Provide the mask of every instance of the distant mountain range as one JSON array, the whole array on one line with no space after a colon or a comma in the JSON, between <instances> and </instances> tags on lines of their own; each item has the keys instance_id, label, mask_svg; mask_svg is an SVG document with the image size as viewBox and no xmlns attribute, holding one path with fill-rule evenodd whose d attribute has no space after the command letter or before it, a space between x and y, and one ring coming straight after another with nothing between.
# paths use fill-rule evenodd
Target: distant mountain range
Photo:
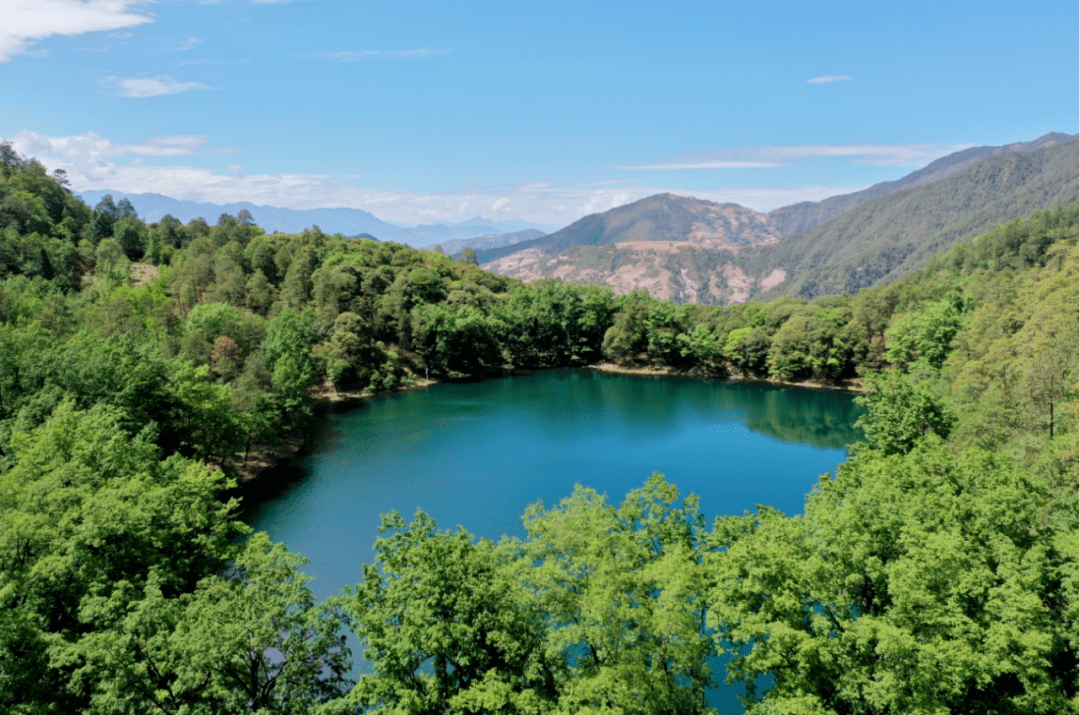
<instances>
[{"instance_id":1,"label":"distant mountain range","mask_svg":"<svg viewBox=\"0 0 1080 715\"><path fill-rule=\"evenodd\" d=\"M414 247L427 247L438 243L508 234L533 229L546 234L558 227L517 220L495 221L478 217L462 222L404 226L383 221L367 211L350 208L322 208L302 210L255 205L249 202L218 204L181 200L154 193L133 194L108 190L77 192L90 206L94 206L106 195L112 195L115 201L127 198L145 222L157 222L167 213L185 223L202 216L213 226L222 213L236 214L245 209L251 213L256 223L268 232L297 233L317 225L325 233L341 233L348 236L367 234L380 240L404 243Z\"/></svg>"},{"instance_id":2,"label":"distant mountain range","mask_svg":"<svg viewBox=\"0 0 1080 715\"><path fill-rule=\"evenodd\" d=\"M573 282L609 284L622 294L642 287L658 297L684 302L723 303L740 302L755 296L799 295L807 298L891 282L959 241L974 236L998 223L1078 198L1077 137L1053 132L1034 141L998 147L978 147L951 154L899 180L880 183L865 190L812 203L807 201L763 214L732 204L720 204L667 194L653 196L600 214L590 215L553 234L517 245L478 252L483 268L528 280L554 275Z\"/></svg>"},{"instance_id":3,"label":"distant mountain range","mask_svg":"<svg viewBox=\"0 0 1080 715\"><path fill-rule=\"evenodd\" d=\"M478 250L498 248L517 244L526 241L537 239L547 235L542 231L533 228L520 231L500 234L491 234L464 239L457 239L436 244L443 249L444 253L455 256L459 255L466 246ZM433 245L426 248L434 248Z\"/></svg>"}]
</instances>

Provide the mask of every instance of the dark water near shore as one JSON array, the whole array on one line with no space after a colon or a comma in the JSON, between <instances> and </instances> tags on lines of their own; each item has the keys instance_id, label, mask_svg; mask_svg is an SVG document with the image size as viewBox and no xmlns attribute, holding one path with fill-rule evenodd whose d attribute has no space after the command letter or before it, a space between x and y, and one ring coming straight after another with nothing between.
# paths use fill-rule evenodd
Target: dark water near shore
<instances>
[{"instance_id":1,"label":"dark water near shore","mask_svg":"<svg viewBox=\"0 0 1080 715\"><path fill-rule=\"evenodd\" d=\"M549 507L571 493L576 482L606 493L614 504L658 470L684 494L698 493L704 515L738 514L764 503L790 513L801 512L804 498L822 473L832 472L845 457L845 447L862 436L852 425L861 411L847 394L754 384L605 374L587 370L558 370L479 383L439 385L429 389L372 399L361 406L321 415L309 453L251 486L245 496L247 522L309 558L313 589L320 599L362 579L362 564L370 561L380 515L396 508L407 520L418 507L432 515L442 529L461 525L477 536L525 535L520 518L528 505L540 499ZM719 707L735 700L726 690L709 699Z\"/></svg>"}]
</instances>

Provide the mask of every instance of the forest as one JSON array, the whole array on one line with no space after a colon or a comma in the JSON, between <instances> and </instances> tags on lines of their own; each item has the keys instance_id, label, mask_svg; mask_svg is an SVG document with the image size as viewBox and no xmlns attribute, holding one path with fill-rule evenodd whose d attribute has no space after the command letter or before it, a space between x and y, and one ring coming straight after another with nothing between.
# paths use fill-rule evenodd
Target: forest
<instances>
[{"instance_id":1,"label":"forest","mask_svg":"<svg viewBox=\"0 0 1080 715\"><path fill-rule=\"evenodd\" d=\"M729 680L748 684L747 713L1075 713L1078 687L1078 209L1075 203L999 225L892 284L836 296L720 306L683 305L550 279L527 283L482 271L474 260L319 231L267 235L246 212L183 224L169 216L147 225L124 200L88 206L70 192L66 177L0 143L0 711L14 713L709 713L704 692L717 684L707 659L727 653ZM310 424L314 396L330 392L375 393L439 380L606 362L705 376L863 384L864 437L834 475L823 474L800 515L770 510L707 519L696 500L656 473L618 503L583 487L549 508L534 504L525 514L526 539L494 542L439 528L426 514L387 514L363 581L322 602L311 595L302 557L240 522L234 486L249 457ZM372 672L355 679L344 630L357 634ZM760 693L753 686L766 673L773 685Z\"/></svg>"}]
</instances>

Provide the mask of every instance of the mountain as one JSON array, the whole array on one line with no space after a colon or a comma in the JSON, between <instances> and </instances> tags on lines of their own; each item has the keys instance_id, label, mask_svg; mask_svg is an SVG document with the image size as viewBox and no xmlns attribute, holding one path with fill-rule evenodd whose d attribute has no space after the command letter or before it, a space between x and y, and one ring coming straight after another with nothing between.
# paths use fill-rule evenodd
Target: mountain
<instances>
[{"instance_id":1,"label":"mountain","mask_svg":"<svg viewBox=\"0 0 1080 715\"><path fill-rule=\"evenodd\" d=\"M548 237L477 253L484 268L526 280L555 275L571 282L608 284L621 294L642 287L657 297L683 302L728 303L745 301L752 296L797 295L811 297L892 281L958 242L1004 221L1077 199L1077 136L1047 134L1034 141L998 147L978 147L951 154L897 181L880 183L866 190L813 203L795 204L764 215L733 204L717 204L663 193L604 213L587 216ZM790 233L802 225L810 228Z\"/></svg>"},{"instance_id":2,"label":"mountain","mask_svg":"<svg viewBox=\"0 0 1080 715\"><path fill-rule=\"evenodd\" d=\"M813 228L868 201L901 190L929 184L962 170L982 159L996 154L1023 152L1066 141L1072 137L1062 133L1048 133L1033 141L1000 146L974 147L945 156L920 169L896 181L882 182L858 192L831 197L819 202L803 202L779 208L767 214L783 237Z\"/></svg>"},{"instance_id":3,"label":"mountain","mask_svg":"<svg viewBox=\"0 0 1080 715\"><path fill-rule=\"evenodd\" d=\"M548 234L536 229L527 229L520 231L498 234L490 234L462 239L455 239L425 247L432 250L436 245L442 248L443 252L449 255L456 256L466 247L482 250L503 247L541 238Z\"/></svg>"},{"instance_id":4,"label":"mountain","mask_svg":"<svg viewBox=\"0 0 1080 715\"><path fill-rule=\"evenodd\" d=\"M865 203L810 230L792 235L773 246L740 254L735 262L751 275L771 275L782 272L788 279L767 289L762 295L764 299L781 295L796 295L809 298L843 292L855 293L863 287L890 283L925 263L958 242L976 236L1003 222L1078 199L1078 140L1075 136L1031 150L994 153L947 177L925 185L899 191Z\"/></svg>"},{"instance_id":5,"label":"mountain","mask_svg":"<svg viewBox=\"0 0 1080 715\"><path fill-rule=\"evenodd\" d=\"M494 236L511 236L530 231L536 231L527 238L546 235L558 227L519 220L494 221L477 217L466 221L451 224L441 223L421 225L405 229L409 232L407 240L399 241L415 247L433 247L437 244L442 245L446 253L453 253L445 246L453 241L472 241Z\"/></svg>"},{"instance_id":6,"label":"mountain","mask_svg":"<svg viewBox=\"0 0 1080 715\"><path fill-rule=\"evenodd\" d=\"M723 277L723 265L730 264L729 251L776 242L781 238L763 214L735 204L723 204L670 194L659 194L598 214L589 215L548 236L502 248L477 252L483 268L526 280L555 275L571 282L611 284L620 294L644 287L657 297L685 302L726 302L732 296L728 286L749 278L738 275ZM725 255L724 261L710 260Z\"/></svg>"},{"instance_id":7,"label":"mountain","mask_svg":"<svg viewBox=\"0 0 1080 715\"><path fill-rule=\"evenodd\" d=\"M677 241L720 248L734 248L777 241L781 237L770 224L765 214L731 203L722 204L666 193L648 197L603 213L589 215L554 233L535 240L522 242L513 246L478 252L481 261L491 261L521 250L538 251L537 256L548 256L579 246L628 243Z\"/></svg>"},{"instance_id":8,"label":"mountain","mask_svg":"<svg viewBox=\"0 0 1080 715\"><path fill-rule=\"evenodd\" d=\"M142 218L149 223L158 221L168 213L185 223L201 216L213 225L222 213L235 214L244 209L250 212L257 224L269 232L297 233L316 225L327 234L341 233L348 236L367 234L380 240L404 243L414 247L430 245L439 242L475 237L482 233L497 234L533 229L547 233L556 227L516 220L506 221L495 221L478 217L457 223L441 223L413 226L395 224L383 221L367 211L350 208L322 208L302 210L256 205L249 202L218 204L181 200L154 193L133 194L109 190L76 192L92 207L106 195L112 195L115 201L127 198Z\"/></svg>"}]
</instances>

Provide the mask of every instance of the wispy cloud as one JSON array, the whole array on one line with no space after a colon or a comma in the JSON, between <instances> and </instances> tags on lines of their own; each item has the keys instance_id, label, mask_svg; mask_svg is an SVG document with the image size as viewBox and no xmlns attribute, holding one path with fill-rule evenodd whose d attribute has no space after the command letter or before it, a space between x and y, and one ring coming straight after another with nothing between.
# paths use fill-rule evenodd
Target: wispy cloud
<instances>
[{"instance_id":1,"label":"wispy cloud","mask_svg":"<svg viewBox=\"0 0 1080 715\"><path fill-rule=\"evenodd\" d=\"M942 156L973 146L969 144L949 145L924 144L809 145L748 147L707 151L698 156L674 158L655 163L618 165L610 168L629 170L689 170L712 169L754 169L788 167L808 160L824 158L841 158L857 164L908 166L920 166Z\"/></svg>"},{"instance_id":2,"label":"wispy cloud","mask_svg":"<svg viewBox=\"0 0 1080 715\"><path fill-rule=\"evenodd\" d=\"M633 183L637 181L637 179L619 179L617 180L603 180L587 182L580 182L572 184L573 186L584 187L615 185Z\"/></svg>"},{"instance_id":3,"label":"wispy cloud","mask_svg":"<svg viewBox=\"0 0 1080 715\"><path fill-rule=\"evenodd\" d=\"M189 51L194 49L205 42L205 40L191 36L187 36L174 47L174 50L180 52Z\"/></svg>"},{"instance_id":4,"label":"wispy cloud","mask_svg":"<svg viewBox=\"0 0 1080 715\"><path fill-rule=\"evenodd\" d=\"M410 59L446 55L450 50L420 49L413 50L394 50L390 51L378 50L353 50L328 53L322 53L313 55L318 58L335 60L341 62L349 63L376 58L401 59Z\"/></svg>"},{"instance_id":5,"label":"wispy cloud","mask_svg":"<svg viewBox=\"0 0 1080 715\"><path fill-rule=\"evenodd\" d=\"M141 25L153 21L141 8L146 4L143 0L5 0L2 4L3 19L0 23L0 62L7 62L16 55L27 52L33 43L54 35L78 35L91 32L109 31Z\"/></svg>"},{"instance_id":6,"label":"wispy cloud","mask_svg":"<svg viewBox=\"0 0 1080 715\"><path fill-rule=\"evenodd\" d=\"M196 90L207 90L212 88L203 83L191 81L179 81L167 75L160 75L153 77L139 77L125 78L111 77L106 79L105 83L114 89L115 93L122 97L143 98L175 94Z\"/></svg>"},{"instance_id":7,"label":"wispy cloud","mask_svg":"<svg viewBox=\"0 0 1080 715\"><path fill-rule=\"evenodd\" d=\"M629 170L672 170L695 169L750 169L773 168L788 166L784 163L761 161L746 161L720 160L704 158L689 158L689 159L649 164L623 165L615 165L609 168Z\"/></svg>"},{"instance_id":8,"label":"wispy cloud","mask_svg":"<svg viewBox=\"0 0 1080 715\"><path fill-rule=\"evenodd\" d=\"M202 65L213 66L222 66L242 64L251 64L250 60L246 58L233 59L229 60L205 58L198 58L196 59L179 62L179 66L198 66Z\"/></svg>"},{"instance_id":9,"label":"wispy cloud","mask_svg":"<svg viewBox=\"0 0 1080 715\"><path fill-rule=\"evenodd\" d=\"M828 75L811 78L805 81L808 83L815 84L820 84L844 81L850 81L854 79L853 77L842 75Z\"/></svg>"},{"instance_id":10,"label":"wispy cloud","mask_svg":"<svg viewBox=\"0 0 1080 715\"><path fill-rule=\"evenodd\" d=\"M942 145L927 143L907 144L820 145L812 145L781 147L763 147L762 150L783 158L785 162L793 163L807 159L834 157L847 159L856 164L907 166L920 166L943 156L974 146L973 144L962 144Z\"/></svg>"}]
</instances>

